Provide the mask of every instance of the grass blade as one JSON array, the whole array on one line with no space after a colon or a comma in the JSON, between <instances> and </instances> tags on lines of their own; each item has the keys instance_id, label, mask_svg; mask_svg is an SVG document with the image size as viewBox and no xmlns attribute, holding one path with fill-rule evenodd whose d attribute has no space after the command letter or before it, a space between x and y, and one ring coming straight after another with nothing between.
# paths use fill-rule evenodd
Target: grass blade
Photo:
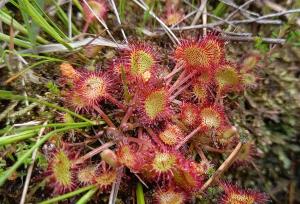
<instances>
[{"instance_id":1,"label":"grass blade","mask_svg":"<svg viewBox=\"0 0 300 204\"><path fill-rule=\"evenodd\" d=\"M76 127L67 127L58 129L51 132L47 134L43 137L37 142L16 161L13 165L0 176L0 186L4 186L3 185L8 178L9 177L22 165L27 158L29 158L35 149L40 147L43 144L52 136L58 133L64 132L69 130L71 129L85 127L91 126L91 124L86 124L84 125L79 125Z\"/></svg>"},{"instance_id":2,"label":"grass blade","mask_svg":"<svg viewBox=\"0 0 300 204\"><path fill-rule=\"evenodd\" d=\"M139 182L137 185L136 190L137 204L145 204L145 202L143 190L142 184Z\"/></svg>"},{"instance_id":3,"label":"grass blade","mask_svg":"<svg viewBox=\"0 0 300 204\"><path fill-rule=\"evenodd\" d=\"M48 22L49 22L49 25L53 27L52 28L64 39L67 39L68 38L66 34L60 30L58 26L57 27L57 23L54 23L51 18L47 15L37 2L38 1L32 1L33 4L32 5L41 16L45 18L44 19Z\"/></svg>"},{"instance_id":4,"label":"grass blade","mask_svg":"<svg viewBox=\"0 0 300 204\"><path fill-rule=\"evenodd\" d=\"M42 60L38 62L34 63L33 64L29 66L15 74L3 83L6 85L12 81L19 77L25 73L29 70L39 65L49 62L61 62L64 60L45 59L47 60Z\"/></svg>"},{"instance_id":5,"label":"grass blade","mask_svg":"<svg viewBox=\"0 0 300 204\"><path fill-rule=\"evenodd\" d=\"M120 16L120 20L121 18L122 22L125 18L125 14L126 4L126 0L119 0L119 4L118 8Z\"/></svg>"},{"instance_id":6,"label":"grass blade","mask_svg":"<svg viewBox=\"0 0 300 204\"><path fill-rule=\"evenodd\" d=\"M90 190L94 188L94 186L92 185L84 187L83 187L76 190L72 192L71 192L61 195L58 196L48 200L40 202L39 204L46 204L57 203L59 201L65 200L65 199L73 197L79 194L88 190Z\"/></svg>"},{"instance_id":7,"label":"grass blade","mask_svg":"<svg viewBox=\"0 0 300 204\"><path fill-rule=\"evenodd\" d=\"M28 139L35 136L37 134L37 130L29 130L27 131L23 131L23 132L12 135L0 137L0 148L3 145L5 145L17 142Z\"/></svg>"},{"instance_id":8,"label":"grass blade","mask_svg":"<svg viewBox=\"0 0 300 204\"><path fill-rule=\"evenodd\" d=\"M6 132L11 132L13 131L18 133L19 132L29 130L34 130L38 129L38 130L44 127L48 128L49 127L54 127L56 128L70 126L75 126L83 124L85 124L88 122L77 122L73 123L73 122L71 123L53 123L45 125L33 125L28 127L12 128L11 127L12 126L7 126L7 127L1 130L0 129L0 134L6 130ZM103 123L105 122L101 121L97 124L105 124ZM12 130L7 131L10 127L11 129Z\"/></svg>"},{"instance_id":9,"label":"grass blade","mask_svg":"<svg viewBox=\"0 0 300 204\"><path fill-rule=\"evenodd\" d=\"M84 204L88 202L97 191L98 189L95 187L91 189L79 199L76 203L77 204Z\"/></svg>"},{"instance_id":10,"label":"grass blade","mask_svg":"<svg viewBox=\"0 0 300 204\"><path fill-rule=\"evenodd\" d=\"M30 42L21 40L17 38L14 37L13 40L14 38L14 44L24 48L31 48L32 46ZM10 36L2 33L0 31L0 42L1 40L9 43L10 41Z\"/></svg>"},{"instance_id":11,"label":"grass blade","mask_svg":"<svg viewBox=\"0 0 300 204\"><path fill-rule=\"evenodd\" d=\"M14 29L17 30L26 35L29 35L29 33L27 29L22 25L14 19L8 14L6 13L2 10L0 10L0 20L4 23L10 26L12 21L12 25ZM45 44L46 44L49 42L43 38L39 36L37 36L37 40L42 43Z\"/></svg>"},{"instance_id":12,"label":"grass blade","mask_svg":"<svg viewBox=\"0 0 300 204\"><path fill-rule=\"evenodd\" d=\"M59 18L60 18L66 27L68 27L68 17L61 7L59 5L57 2L58 1L53 0L51 1L55 4L56 10L57 8ZM80 34L80 32L72 22L71 28L72 26L72 30L76 35Z\"/></svg>"},{"instance_id":13,"label":"grass blade","mask_svg":"<svg viewBox=\"0 0 300 204\"><path fill-rule=\"evenodd\" d=\"M38 103L55 109L68 113L73 116L78 118L82 120L90 123L91 124L96 124L96 122L94 121L92 121L82 116L81 115L69 110L69 109L64 108L54 104L48 102L40 99L29 97L25 97L20 95L16 95L9 91L1 90L0 91L0 99L9 100L23 100L27 99L29 101Z\"/></svg>"},{"instance_id":14,"label":"grass blade","mask_svg":"<svg viewBox=\"0 0 300 204\"><path fill-rule=\"evenodd\" d=\"M81 122L77 123L56 123L44 125L38 125L27 127L20 128L16 129L12 128L9 132L13 131L17 132L16 134L5 136L0 137L0 146L9 144L24 140L34 137L40 130L41 128L52 127L58 128L59 127L77 127L78 125L82 125L89 124L86 122Z\"/></svg>"},{"instance_id":15,"label":"grass blade","mask_svg":"<svg viewBox=\"0 0 300 204\"><path fill-rule=\"evenodd\" d=\"M31 17L34 22L35 22L46 32L53 38L66 47L71 50L72 49L70 45L64 41L64 40L57 31L57 29L53 28L48 22L36 9L29 1L30 0L22 0L23 3L29 16ZM62 33L61 31L60 33ZM65 35L64 37L66 37Z\"/></svg>"}]
</instances>

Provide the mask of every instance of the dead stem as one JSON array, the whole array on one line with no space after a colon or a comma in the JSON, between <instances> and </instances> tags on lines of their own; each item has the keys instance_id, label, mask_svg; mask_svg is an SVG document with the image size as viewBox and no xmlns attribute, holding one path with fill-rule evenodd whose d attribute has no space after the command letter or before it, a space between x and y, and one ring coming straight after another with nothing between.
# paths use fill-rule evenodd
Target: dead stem
<instances>
[{"instance_id":1,"label":"dead stem","mask_svg":"<svg viewBox=\"0 0 300 204\"><path fill-rule=\"evenodd\" d=\"M36 159L37 154L38 150L39 149L35 149L35 150L32 154L32 158L31 156L32 161L31 165L28 168L25 182L21 198L20 203L20 204L24 204L26 200L26 197L32 174L34 166L34 162ZM38 142L44 133L45 129L45 127L43 127L39 132L37 140ZM42 124L44 125L47 125L48 121L46 121Z\"/></svg>"},{"instance_id":2,"label":"dead stem","mask_svg":"<svg viewBox=\"0 0 300 204\"><path fill-rule=\"evenodd\" d=\"M233 150L223 150L219 149L206 145L202 145L203 149L204 149L211 152L219 153L223 154L221 153L228 153L232 151Z\"/></svg>"},{"instance_id":3,"label":"dead stem","mask_svg":"<svg viewBox=\"0 0 300 204\"><path fill-rule=\"evenodd\" d=\"M201 188L200 191L200 193L204 193L202 192L207 189L214 181L219 179L225 171L229 168L236 158L243 145L242 141L241 143L240 141L235 148L228 157L220 166L216 171L205 183Z\"/></svg>"},{"instance_id":4,"label":"dead stem","mask_svg":"<svg viewBox=\"0 0 300 204\"><path fill-rule=\"evenodd\" d=\"M207 0L201 0L201 2L200 6L197 10L197 12L192 22L191 26L196 25L196 24L198 21L200 17L206 6Z\"/></svg>"}]
</instances>

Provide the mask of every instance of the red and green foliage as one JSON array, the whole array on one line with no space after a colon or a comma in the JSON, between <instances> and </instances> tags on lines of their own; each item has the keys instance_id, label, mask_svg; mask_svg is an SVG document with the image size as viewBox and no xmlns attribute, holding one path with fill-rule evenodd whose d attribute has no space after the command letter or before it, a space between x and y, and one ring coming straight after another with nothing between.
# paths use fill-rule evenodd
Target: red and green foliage
<instances>
[{"instance_id":1,"label":"red and green foliage","mask_svg":"<svg viewBox=\"0 0 300 204\"><path fill-rule=\"evenodd\" d=\"M228 94L237 94L247 87L246 74L252 74L258 58L251 55L238 63L227 61L225 51L225 42L216 35L210 34L197 40L182 40L170 55L170 59L174 60L177 71L173 72L171 68L167 78L160 78L166 76L157 47L145 42L130 43L127 47L120 50L116 58L109 63L106 69L91 71L79 71L66 63L61 66L61 75L67 83L63 83L66 104L76 111L88 110L87 114L97 112L109 126L103 141L110 140L104 146L111 142L116 145L101 152L101 162L91 164L89 152L82 157L86 159L77 167L76 174L73 174L73 162L64 151L58 151L51 162L51 176L54 180L55 185L59 187L57 193L72 189L76 183L82 186L93 184L104 192L111 187L118 178L135 178L134 175L153 187L162 186L153 193L153 200L158 203L186 203L195 195L201 192L205 182L208 178L214 165L219 163L212 157L206 158L205 154L209 151L213 154L226 154L231 151L239 141L238 131L231 122L227 100ZM222 184L225 193L220 202L233 204L242 203L261 203L266 200L262 194L251 191L243 191L232 185ZM241 162L252 158L252 145L246 144L237 156L237 161ZM129 171L117 171L121 168L129 169ZM199 152L200 158L195 157L195 152Z\"/></svg>"},{"instance_id":2,"label":"red and green foliage","mask_svg":"<svg viewBox=\"0 0 300 204\"><path fill-rule=\"evenodd\" d=\"M226 183L222 183L221 186L222 186L224 190L224 194L221 199L220 202L222 204L260 204L265 203L268 201L268 197L263 193L262 193L247 189L248 190L241 189L238 187L234 185Z\"/></svg>"}]
</instances>

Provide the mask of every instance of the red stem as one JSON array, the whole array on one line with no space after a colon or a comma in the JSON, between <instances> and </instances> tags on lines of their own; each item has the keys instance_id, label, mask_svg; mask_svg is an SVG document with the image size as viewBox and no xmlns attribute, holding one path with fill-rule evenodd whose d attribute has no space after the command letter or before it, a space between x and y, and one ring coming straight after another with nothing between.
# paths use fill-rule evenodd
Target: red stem
<instances>
[{"instance_id":1,"label":"red stem","mask_svg":"<svg viewBox=\"0 0 300 204\"><path fill-rule=\"evenodd\" d=\"M80 164L84 162L86 160L92 157L97 154L98 154L104 150L109 148L110 147L114 145L114 143L113 142L109 142L107 143L106 143L95 149L91 151L79 158L75 161L75 164Z\"/></svg>"},{"instance_id":2,"label":"red stem","mask_svg":"<svg viewBox=\"0 0 300 204\"><path fill-rule=\"evenodd\" d=\"M120 127L122 128L127 122L131 116L133 112L133 106L134 106L137 99L138 93L136 92L133 98L130 103L131 104L129 108L127 110L121 122Z\"/></svg>"},{"instance_id":3,"label":"red stem","mask_svg":"<svg viewBox=\"0 0 300 204\"><path fill-rule=\"evenodd\" d=\"M102 109L96 106L93 106L93 107L100 115L107 124L111 127L115 128L116 126L114 124L109 118L102 110Z\"/></svg>"},{"instance_id":4,"label":"red stem","mask_svg":"<svg viewBox=\"0 0 300 204\"><path fill-rule=\"evenodd\" d=\"M165 82L166 81L170 78L174 76L177 72L181 71L183 67L182 63L177 63L175 67L168 75L164 77Z\"/></svg>"},{"instance_id":5,"label":"red stem","mask_svg":"<svg viewBox=\"0 0 300 204\"><path fill-rule=\"evenodd\" d=\"M184 70L179 76L172 86L170 87L169 91L171 94L171 91L175 91L173 90L176 85L177 87L177 85L180 81L181 79L185 77L186 71Z\"/></svg>"},{"instance_id":6,"label":"red stem","mask_svg":"<svg viewBox=\"0 0 300 204\"><path fill-rule=\"evenodd\" d=\"M107 98L108 100L119 108L125 111L127 110L126 106L119 101L109 94L108 93Z\"/></svg>"},{"instance_id":7,"label":"red stem","mask_svg":"<svg viewBox=\"0 0 300 204\"><path fill-rule=\"evenodd\" d=\"M125 115L122 120L120 125L121 129L123 128L131 116L133 112L133 107L129 107Z\"/></svg>"},{"instance_id":8,"label":"red stem","mask_svg":"<svg viewBox=\"0 0 300 204\"><path fill-rule=\"evenodd\" d=\"M201 147L200 146L196 146L196 149L198 153L201 158L201 160L207 162L208 160L203 151Z\"/></svg>"},{"instance_id":9,"label":"red stem","mask_svg":"<svg viewBox=\"0 0 300 204\"><path fill-rule=\"evenodd\" d=\"M138 138L141 139L143 135L143 130L140 126L138 129Z\"/></svg>"},{"instance_id":10,"label":"red stem","mask_svg":"<svg viewBox=\"0 0 300 204\"><path fill-rule=\"evenodd\" d=\"M190 79L195 76L196 72L193 72L191 73L182 79L181 78L178 82L178 79L169 90L169 92L170 94L183 84Z\"/></svg>"},{"instance_id":11,"label":"red stem","mask_svg":"<svg viewBox=\"0 0 300 204\"><path fill-rule=\"evenodd\" d=\"M177 150L183 145L191 138L196 134L202 129L202 126L199 126L195 129L188 135L177 145L175 149Z\"/></svg>"},{"instance_id":12,"label":"red stem","mask_svg":"<svg viewBox=\"0 0 300 204\"><path fill-rule=\"evenodd\" d=\"M86 33L90 24L91 24L92 20L92 18L88 18L87 17L86 22L83 29L82 33Z\"/></svg>"},{"instance_id":13,"label":"red stem","mask_svg":"<svg viewBox=\"0 0 300 204\"><path fill-rule=\"evenodd\" d=\"M173 94L169 99L171 101L172 101L180 94L189 87L191 86L189 85L193 84L191 82L187 84L179 89L178 90L178 91Z\"/></svg>"},{"instance_id":14,"label":"red stem","mask_svg":"<svg viewBox=\"0 0 300 204\"><path fill-rule=\"evenodd\" d=\"M153 141L157 143L158 145L163 146L163 144L160 139L157 135L151 128L147 127L145 127L146 130L153 140Z\"/></svg>"}]
</instances>

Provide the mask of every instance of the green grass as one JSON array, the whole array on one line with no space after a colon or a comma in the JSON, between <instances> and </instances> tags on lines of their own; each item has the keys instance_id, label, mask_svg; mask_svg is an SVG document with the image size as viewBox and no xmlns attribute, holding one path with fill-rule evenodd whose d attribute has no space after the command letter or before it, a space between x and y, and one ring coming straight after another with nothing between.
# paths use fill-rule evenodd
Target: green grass
<instances>
[{"instance_id":1,"label":"green grass","mask_svg":"<svg viewBox=\"0 0 300 204\"><path fill-rule=\"evenodd\" d=\"M12 92L3 90L0 90L0 99L5 100L9 100L7 99L14 100L27 100L29 101L38 103L49 107L52 108L59 110L63 112L69 113L71 115L75 117L91 124L97 124L97 122L93 121L90 120L70 110L48 102L43 100L30 97L26 97L19 95L13 94Z\"/></svg>"},{"instance_id":2,"label":"green grass","mask_svg":"<svg viewBox=\"0 0 300 204\"><path fill-rule=\"evenodd\" d=\"M37 135L37 131L38 133L42 128L49 127L57 128L64 127L75 127L75 128L79 125L85 125L88 123L86 122L81 122L77 123L57 123L45 125L39 125L22 128L13 129L15 128L13 128L8 131L10 132L14 131L18 132L12 135L0 137L0 146L22 141L33 137ZM7 134L7 131L4 133ZM1 133L1 129L0 131Z\"/></svg>"},{"instance_id":3,"label":"green grass","mask_svg":"<svg viewBox=\"0 0 300 204\"><path fill-rule=\"evenodd\" d=\"M11 39L12 39L15 45L25 48L31 48L32 46L30 42L31 41L26 41L19 39L15 37L12 38L10 36L3 33L0 33L0 41L4 41L10 43L11 41Z\"/></svg>"},{"instance_id":4,"label":"green grass","mask_svg":"<svg viewBox=\"0 0 300 204\"><path fill-rule=\"evenodd\" d=\"M48 140L51 136L56 135L59 133L62 133L72 129L79 128L88 127L93 125L89 123L84 123L86 124L82 124L74 126L61 128L54 130L50 132L45 135L38 141L28 150L20 157L18 159L15 163L4 172L1 174L0 179L0 187L3 186L3 185L8 178L25 162L26 158L27 159L31 156L34 150L38 148Z\"/></svg>"},{"instance_id":5,"label":"green grass","mask_svg":"<svg viewBox=\"0 0 300 204\"><path fill-rule=\"evenodd\" d=\"M125 18L126 2L127 0L119 0L118 8L121 21L123 21Z\"/></svg>"},{"instance_id":6,"label":"green grass","mask_svg":"<svg viewBox=\"0 0 300 204\"><path fill-rule=\"evenodd\" d=\"M34 34L35 30L29 22L29 17L31 18L33 22L47 33L54 39L66 47L71 50L72 49L70 45L66 42L67 37L56 25L44 12L35 0L32 4L29 0L18 0L18 4L14 4L18 7L22 14L27 30L30 30L30 39L34 41Z\"/></svg>"},{"instance_id":7,"label":"green grass","mask_svg":"<svg viewBox=\"0 0 300 204\"><path fill-rule=\"evenodd\" d=\"M92 197L97 191L98 189L95 187L94 187L91 189L79 199L76 203L77 204L85 204L89 202Z\"/></svg>"},{"instance_id":8,"label":"green grass","mask_svg":"<svg viewBox=\"0 0 300 204\"><path fill-rule=\"evenodd\" d=\"M217 7L213 10L213 14L216 16L221 17L225 14L228 8L228 7L225 3L221 2L219 3L218 3Z\"/></svg>"},{"instance_id":9,"label":"green grass","mask_svg":"<svg viewBox=\"0 0 300 204\"><path fill-rule=\"evenodd\" d=\"M75 196L80 194L89 190L89 191L95 189L95 186L91 185L89 186L83 187L69 193L68 193L61 195L58 196L51 199L46 200L39 203L40 204L46 204L57 203L58 201L62 201Z\"/></svg>"},{"instance_id":10,"label":"green grass","mask_svg":"<svg viewBox=\"0 0 300 204\"><path fill-rule=\"evenodd\" d=\"M33 30L30 28L26 28L21 24L17 21L10 16L12 15L10 15L3 10L0 10L0 20L4 23L8 25L12 25L14 29L20 31L21 33L26 35L31 39L32 32L29 32ZM37 41L43 44L45 44L49 43L48 41L38 35L37 36ZM29 23L25 23L26 25Z\"/></svg>"},{"instance_id":11,"label":"green grass","mask_svg":"<svg viewBox=\"0 0 300 204\"><path fill-rule=\"evenodd\" d=\"M143 188L142 184L140 182L137 184L136 191L136 196L137 204L145 204L145 202Z\"/></svg>"}]
</instances>

